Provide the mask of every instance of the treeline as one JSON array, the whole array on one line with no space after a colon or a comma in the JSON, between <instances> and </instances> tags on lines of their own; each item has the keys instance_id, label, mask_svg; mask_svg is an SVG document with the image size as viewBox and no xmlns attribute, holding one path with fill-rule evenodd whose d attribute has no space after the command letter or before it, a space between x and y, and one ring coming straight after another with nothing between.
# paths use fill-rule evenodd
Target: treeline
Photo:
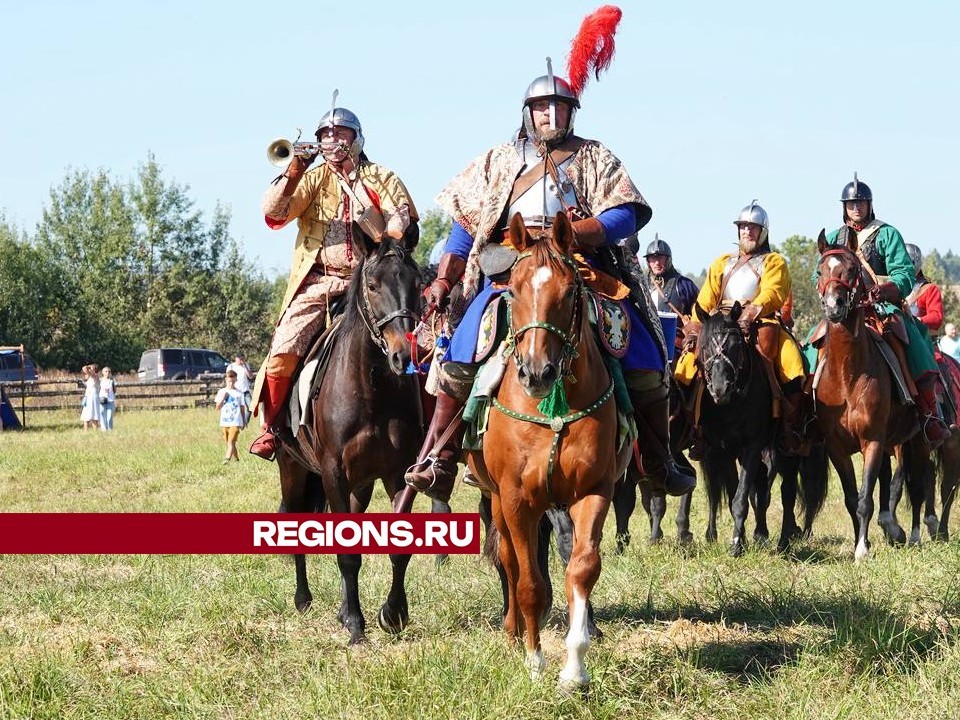
<instances>
[{"instance_id":1,"label":"treeline","mask_svg":"<svg viewBox=\"0 0 960 720\"><path fill-rule=\"evenodd\" d=\"M219 205L209 219L195 209L186 187L165 180L152 154L130 182L115 181L107 172L71 171L52 192L34 234L15 229L0 215L0 344L23 344L41 367L74 370L89 362L111 365L118 373L136 368L143 349L165 345L209 347L227 354L241 351L257 362L266 351L286 277L267 278L244 259L229 232L230 213Z\"/></svg>"}]
</instances>

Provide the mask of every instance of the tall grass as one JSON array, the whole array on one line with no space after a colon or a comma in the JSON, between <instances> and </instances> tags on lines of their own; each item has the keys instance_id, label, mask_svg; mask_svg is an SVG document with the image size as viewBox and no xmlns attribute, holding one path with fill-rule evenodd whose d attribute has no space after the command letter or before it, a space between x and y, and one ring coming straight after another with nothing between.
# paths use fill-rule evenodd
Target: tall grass
<instances>
[{"instance_id":1,"label":"tall grass","mask_svg":"<svg viewBox=\"0 0 960 720\"><path fill-rule=\"evenodd\" d=\"M850 526L833 477L831 496L812 538L785 557L754 546L740 560L728 557L724 543L709 546L701 540L705 522L703 496L696 497L692 522L699 541L691 548L643 543L647 520L639 513L632 522L634 543L621 558L614 555L612 520L604 541L604 569L593 598L605 638L587 654L593 685L585 697L558 697L553 686L564 654L561 569L555 563L556 609L543 637L549 667L545 683L531 684L523 670L522 652L499 631L499 587L494 571L472 556L453 557L440 569L425 555L412 560L408 580L412 625L397 639L382 634L374 619L389 585L389 561L381 556L365 558L360 593L368 621L368 644L350 649L335 617L339 602L339 577L333 557L316 556L307 561L315 606L303 616L293 608L293 564L284 556L4 556L0 562L0 718L404 718L725 718L894 718L955 715L960 693L956 677L960 615L960 555L954 542L911 549L887 548L873 525L874 552L867 562L854 566ZM44 417L45 426L0 435L0 509L7 511L274 511L279 500L276 467L248 456L225 467L213 410L121 414L113 433L81 432L74 414ZM456 511L475 510L476 490L461 487L454 496ZM724 516L720 537L729 538L731 522ZM377 491L376 509L387 510L385 495Z\"/></svg>"}]
</instances>

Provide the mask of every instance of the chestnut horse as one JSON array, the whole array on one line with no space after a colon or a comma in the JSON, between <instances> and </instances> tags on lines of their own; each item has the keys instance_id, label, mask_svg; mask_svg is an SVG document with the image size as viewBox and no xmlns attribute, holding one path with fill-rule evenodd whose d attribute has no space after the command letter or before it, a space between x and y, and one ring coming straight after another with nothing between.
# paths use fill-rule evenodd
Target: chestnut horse
<instances>
[{"instance_id":1,"label":"chestnut horse","mask_svg":"<svg viewBox=\"0 0 960 720\"><path fill-rule=\"evenodd\" d=\"M913 510L913 529L910 542L919 543L920 513L932 487L929 448L923 440L915 407L894 401L895 382L890 369L865 323L865 310L869 305L855 239L851 233L852 246L828 245L823 230L818 239L817 289L826 320L826 330L814 390L816 416L831 461L839 476L855 536L855 560L863 560L869 553L868 529L874 508L873 494L884 458L898 445L902 445L902 464ZM881 510L878 520L888 539L901 543L905 535L891 510L889 482L885 480L881 492ZM862 479L858 492L852 455L859 451L863 457Z\"/></svg>"},{"instance_id":2,"label":"chestnut horse","mask_svg":"<svg viewBox=\"0 0 960 720\"><path fill-rule=\"evenodd\" d=\"M466 453L470 468L491 495L493 520L500 535L499 556L507 578L508 599L504 625L507 635L524 639L526 654L525 663L533 680L541 678L545 665L540 639L540 623L546 612L546 584L537 563L538 526L549 507L566 504L574 527L572 555L564 575L570 627L566 639L567 661L560 675L561 688L585 688L590 682L583 659L591 640L588 631L588 600L600 573L599 543L616 480L622 473L631 450L628 443L617 452L617 419L612 383L588 320L586 287L572 255L573 229L565 214L557 214L551 230L530 235L519 213L512 218L509 229L510 241L519 254L509 282L509 356L490 411L482 449ZM552 400L557 417L544 416L537 404Z\"/></svg>"},{"instance_id":3,"label":"chestnut horse","mask_svg":"<svg viewBox=\"0 0 960 720\"><path fill-rule=\"evenodd\" d=\"M417 376L405 374L412 357L409 336L417 321L420 303L417 265L405 247L387 239L378 245L369 244L366 256L354 273L322 383L310 401L311 416L306 426L301 426L295 438L285 437L277 455L281 481L282 511L296 513L328 511L335 513L363 512L369 504L376 480L380 477L391 500L404 487L403 472L414 461L422 436ZM341 575L342 603L337 617L350 634L350 645L365 639L365 621L359 602L358 577L363 557L359 554L344 554L336 556ZM403 629L409 620L404 581L410 555L391 555L392 584L378 617L381 628L393 634ZM305 556L295 555L296 581L295 606L303 612L313 600L307 581Z\"/></svg>"}]
</instances>

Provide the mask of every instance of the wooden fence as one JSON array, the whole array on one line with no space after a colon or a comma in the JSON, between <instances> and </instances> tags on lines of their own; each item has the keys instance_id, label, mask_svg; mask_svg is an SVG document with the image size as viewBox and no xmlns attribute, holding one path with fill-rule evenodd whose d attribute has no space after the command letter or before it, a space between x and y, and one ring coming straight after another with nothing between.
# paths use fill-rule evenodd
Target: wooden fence
<instances>
[{"instance_id":1,"label":"wooden fence","mask_svg":"<svg viewBox=\"0 0 960 720\"><path fill-rule=\"evenodd\" d=\"M116 379L116 409L118 413L139 410L179 409L212 406L217 392L223 385L223 375L210 375L191 380L176 380L153 382L130 381L121 379ZM61 378L23 384L17 383L2 383L9 403L24 425L28 425L30 413L60 410L75 410L79 416L84 391L82 380Z\"/></svg>"}]
</instances>

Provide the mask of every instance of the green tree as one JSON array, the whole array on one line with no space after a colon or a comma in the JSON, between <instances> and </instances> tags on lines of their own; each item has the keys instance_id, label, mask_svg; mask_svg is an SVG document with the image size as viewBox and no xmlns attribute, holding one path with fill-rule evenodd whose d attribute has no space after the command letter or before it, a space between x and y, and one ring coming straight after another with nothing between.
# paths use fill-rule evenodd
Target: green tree
<instances>
[{"instance_id":1,"label":"green tree","mask_svg":"<svg viewBox=\"0 0 960 720\"><path fill-rule=\"evenodd\" d=\"M794 235L785 239L782 244L772 248L783 255L789 269L792 281L794 330L795 335L802 341L808 333L819 321L822 315L818 296L813 278L819 256L815 240L801 235Z\"/></svg>"},{"instance_id":2,"label":"green tree","mask_svg":"<svg viewBox=\"0 0 960 720\"><path fill-rule=\"evenodd\" d=\"M415 259L420 265L425 267L428 263L431 251L438 242L445 242L449 235L452 227L452 219L437 207L426 212L420 220L420 240L413 254Z\"/></svg>"}]
</instances>

